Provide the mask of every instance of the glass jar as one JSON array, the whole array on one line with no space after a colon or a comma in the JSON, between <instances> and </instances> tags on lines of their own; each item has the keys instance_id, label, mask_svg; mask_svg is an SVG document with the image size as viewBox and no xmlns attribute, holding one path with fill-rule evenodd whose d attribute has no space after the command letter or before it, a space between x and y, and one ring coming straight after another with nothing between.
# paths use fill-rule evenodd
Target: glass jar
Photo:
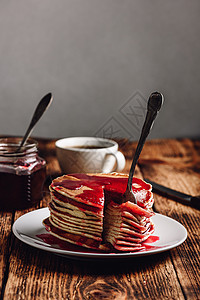
<instances>
[{"instance_id":1,"label":"glass jar","mask_svg":"<svg viewBox=\"0 0 200 300\"><path fill-rule=\"evenodd\" d=\"M46 176L46 164L45 160L39 157L37 147L37 142L31 139L28 140L26 144L21 150L20 152L15 152L19 145L22 138L13 138L9 137L7 138L0 138L0 210L8 210L21 209L29 207L37 203L42 199L43 195L43 187Z\"/></svg>"}]
</instances>

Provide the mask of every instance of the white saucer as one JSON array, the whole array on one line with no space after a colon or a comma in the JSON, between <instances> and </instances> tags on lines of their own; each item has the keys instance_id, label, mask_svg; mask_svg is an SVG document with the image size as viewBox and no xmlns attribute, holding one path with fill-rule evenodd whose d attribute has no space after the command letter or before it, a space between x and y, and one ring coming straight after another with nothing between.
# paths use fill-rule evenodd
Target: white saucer
<instances>
[{"instance_id":1,"label":"white saucer","mask_svg":"<svg viewBox=\"0 0 200 300\"><path fill-rule=\"evenodd\" d=\"M43 239L37 236L48 233L44 227L41 221L49 216L49 212L48 208L43 208L28 213L22 216L16 220L13 226L13 232L16 237L23 242L29 245L39 249L55 253L55 254L73 258L91 258L95 259L102 258L116 258L135 257L154 254L169 250L173 248L178 246L184 242L187 237L187 232L184 226L178 222L173 219L166 216L159 214L157 214L151 218L155 225L155 231L152 238L153 242L146 241L147 249L142 251L137 252L115 253L105 253L94 251L90 251L84 248L78 247L72 250L71 250L69 246L69 251L65 246L65 249L61 249L59 245L55 245L48 243Z\"/></svg>"}]
</instances>

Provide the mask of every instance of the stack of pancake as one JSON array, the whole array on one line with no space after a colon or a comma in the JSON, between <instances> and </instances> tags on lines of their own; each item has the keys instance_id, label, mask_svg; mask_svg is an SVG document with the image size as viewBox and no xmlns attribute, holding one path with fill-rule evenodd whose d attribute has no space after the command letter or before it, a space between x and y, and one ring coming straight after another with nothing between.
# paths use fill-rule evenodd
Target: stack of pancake
<instances>
[{"instance_id":1,"label":"stack of pancake","mask_svg":"<svg viewBox=\"0 0 200 300\"><path fill-rule=\"evenodd\" d=\"M111 200L107 207L105 215L104 223L104 227L105 241L110 243L114 248L120 251L135 251L145 249L145 248L142 244L154 231L154 226L150 219L153 215L155 214L140 207L136 204L129 202L123 203L120 205Z\"/></svg>"},{"instance_id":2,"label":"stack of pancake","mask_svg":"<svg viewBox=\"0 0 200 300\"><path fill-rule=\"evenodd\" d=\"M137 201L137 205L129 201L122 204L122 196L126 189L128 176L123 174L113 173L110 174L77 174L65 175L54 180L50 186L51 200L49 205L50 213L50 217L44 220L44 224L47 230L54 236L60 239L74 244L92 249L115 249L121 251L137 251L143 249L142 242L147 239L155 230L150 218L155 214L151 210L153 203L153 196L151 192L151 185L138 178L133 178L133 192Z\"/></svg>"}]
</instances>

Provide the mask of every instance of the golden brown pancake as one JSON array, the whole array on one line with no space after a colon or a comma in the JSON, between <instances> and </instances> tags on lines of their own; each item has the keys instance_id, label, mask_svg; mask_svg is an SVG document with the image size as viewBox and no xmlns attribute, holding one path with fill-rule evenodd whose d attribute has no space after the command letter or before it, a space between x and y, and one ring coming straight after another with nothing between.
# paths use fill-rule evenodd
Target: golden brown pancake
<instances>
[{"instance_id":1,"label":"golden brown pancake","mask_svg":"<svg viewBox=\"0 0 200 300\"><path fill-rule=\"evenodd\" d=\"M81 246L93 249L100 249L104 247L103 245L111 246L119 251L138 251L144 248L142 244L154 231L154 226L150 218L155 214L151 210L153 203L153 195L151 191L151 185L138 178L133 178L132 190L137 201L137 204L128 201L122 204L122 196L126 189L128 177L127 175L115 173L109 174L72 174L59 177L52 181L50 186L51 200L49 205L50 213L50 217L44 220L44 224L47 230L54 236L68 242Z\"/></svg>"}]
</instances>

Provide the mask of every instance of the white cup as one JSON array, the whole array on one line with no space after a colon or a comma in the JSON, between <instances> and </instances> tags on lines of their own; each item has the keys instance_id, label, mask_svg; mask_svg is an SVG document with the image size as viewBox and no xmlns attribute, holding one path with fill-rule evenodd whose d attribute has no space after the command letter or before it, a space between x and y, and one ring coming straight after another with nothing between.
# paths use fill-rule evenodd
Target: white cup
<instances>
[{"instance_id":1,"label":"white cup","mask_svg":"<svg viewBox=\"0 0 200 300\"><path fill-rule=\"evenodd\" d=\"M125 158L123 154L118 150L118 145L115 141L107 139L95 137L72 137L68 138L64 138L56 141L56 150L57 156L60 166L62 170L65 174L76 173L109 173L113 171L117 171L118 172L122 171L125 166Z\"/></svg>"}]
</instances>

